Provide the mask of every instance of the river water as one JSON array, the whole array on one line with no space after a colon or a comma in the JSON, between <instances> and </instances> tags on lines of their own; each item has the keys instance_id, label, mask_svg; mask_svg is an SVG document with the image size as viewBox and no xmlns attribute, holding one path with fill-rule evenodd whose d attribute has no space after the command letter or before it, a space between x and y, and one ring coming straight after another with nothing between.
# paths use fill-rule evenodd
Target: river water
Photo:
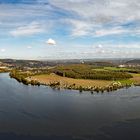
<instances>
[{"instance_id":1,"label":"river water","mask_svg":"<svg viewBox=\"0 0 140 140\"><path fill-rule=\"evenodd\" d=\"M79 93L79 91L69 90L54 90L49 87L41 86L40 87L34 86L27 86L17 82L16 80L10 78L7 73L3 74L0 74L0 140L25 140L90 140L114 140L123 139L131 140L140 139L140 87L132 87L128 89L121 89L117 91L108 93L93 93L87 92Z\"/></svg>"}]
</instances>

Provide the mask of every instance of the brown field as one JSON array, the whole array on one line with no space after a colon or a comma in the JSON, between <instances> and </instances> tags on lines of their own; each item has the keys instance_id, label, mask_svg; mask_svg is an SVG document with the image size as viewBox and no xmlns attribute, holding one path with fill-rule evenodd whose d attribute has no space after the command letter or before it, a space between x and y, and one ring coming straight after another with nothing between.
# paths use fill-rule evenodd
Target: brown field
<instances>
[{"instance_id":1,"label":"brown field","mask_svg":"<svg viewBox=\"0 0 140 140\"><path fill-rule=\"evenodd\" d=\"M133 74L133 78L130 79L133 81L133 83L140 84L140 74Z\"/></svg>"},{"instance_id":2,"label":"brown field","mask_svg":"<svg viewBox=\"0 0 140 140\"><path fill-rule=\"evenodd\" d=\"M59 76L55 74L51 74L49 75L39 75L33 76L29 79L32 80L36 80L43 84L48 84L52 82L60 82L60 83L63 88L63 85L70 85L75 84L77 86L87 87L88 86L101 86L101 87L109 85L113 82L112 81L102 80L90 80L76 79L64 77Z\"/></svg>"}]
</instances>

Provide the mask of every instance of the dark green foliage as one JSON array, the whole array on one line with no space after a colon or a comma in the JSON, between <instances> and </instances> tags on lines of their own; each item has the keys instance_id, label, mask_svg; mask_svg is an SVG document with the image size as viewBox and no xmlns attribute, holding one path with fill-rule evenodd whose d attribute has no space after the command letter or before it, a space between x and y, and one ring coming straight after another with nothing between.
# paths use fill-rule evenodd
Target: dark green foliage
<instances>
[{"instance_id":1,"label":"dark green foliage","mask_svg":"<svg viewBox=\"0 0 140 140\"><path fill-rule=\"evenodd\" d=\"M21 74L23 75L19 74L16 70L12 70L14 71L11 71L10 76L11 78L15 78L18 82L22 82L23 84L28 85L30 83L26 80L27 74Z\"/></svg>"},{"instance_id":2,"label":"dark green foliage","mask_svg":"<svg viewBox=\"0 0 140 140\"><path fill-rule=\"evenodd\" d=\"M83 90L82 86L79 86L79 92L82 92Z\"/></svg>"},{"instance_id":3,"label":"dark green foliage","mask_svg":"<svg viewBox=\"0 0 140 140\"><path fill-rule=\"evenodd\" d=\"M60 82L52 82L54 83L50 83L49 86L53 87L60 86Z\"/></svg>"},{"instance_id":4,"label":"dark green foliage","mask_svg":"<svg viewBox=\"0 0 140 140\"><path fill-rule=\"evenodd\" d=\"M12 70L10 73L10 77L15 79L19 82L23 83L23 84L27 85L31 84L32 85L36 85L40 86L40 83L38 81L32 80L30 81L26 79L28 77L33 75L33 74L25 72L22 72L18 70Z\"/></svg>"},{"instance_id":5,"label":"dark green foliage","mask_svg":"<svg viewBox=\"0 0 140 140\"><path fill-rule=\"evenodd\" d=\"M65 75L65 77L73 78L78 79L90 79L107 80L118 80L132 78L132 76L126 72L114 71L103 71L105 70L97 71L96 69L94 70L92 65L84 65L80 64L78 65L71 65L63 66L59 66L53 69L52 72L53 72L58 75L63 76Z\"/></svg>"}]
</instances>

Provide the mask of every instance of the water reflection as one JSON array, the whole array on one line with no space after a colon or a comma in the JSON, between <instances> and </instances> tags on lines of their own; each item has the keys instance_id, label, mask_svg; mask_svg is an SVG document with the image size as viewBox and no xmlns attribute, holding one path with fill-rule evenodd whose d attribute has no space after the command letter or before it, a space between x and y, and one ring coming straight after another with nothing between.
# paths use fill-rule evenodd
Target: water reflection
<instances>
[{"instance_id":1,"label":"water reflection","mask_svg":"<svg viewBox=\"0 0 140 140\"><path fill-rule=\"evenodd\" d=\"M88 92L84 92L80 95L78 91L62 90L54 90L48 87L41 86L41 87L26 86L17 82L13 79L9 78L8 74L0 74L0 139L8 139L10 137L14 139L19 139L19 137L23 139L48 139L55 140L53 139L70 140L81 140L85 139L89 140L93 139L114 139L114 135L117 139L116 134L121 135L120 130L122 130L121 133L125 129L125 125L127 120L136 120L129 123L127 123L127 127L126 131L129 139L130 131L135 133L139 131L140 123L139 124L140 112L140 87L134 87L127 89L121 89L117 91L111 93L97 94ZM138 126L133 129L132 125L136 125ZM117 129L116 123L118 127L118 121L120 126Z\"/></svg>"}]
</instances>

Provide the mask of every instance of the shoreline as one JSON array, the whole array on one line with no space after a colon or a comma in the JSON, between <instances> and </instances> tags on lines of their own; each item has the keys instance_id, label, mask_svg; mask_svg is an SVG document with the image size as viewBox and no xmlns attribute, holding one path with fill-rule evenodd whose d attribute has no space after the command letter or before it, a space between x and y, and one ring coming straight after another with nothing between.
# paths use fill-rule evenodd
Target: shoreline
<instances>
[{"instance_id":1,"label":"shoreline","mask_svg":"<svg viewBox=\"0 0 140 140\"><path fill-rule=\"evenodd\" d=\"M115 66L99 66L87 64L72 64L68 65L56 65L55 67L45 68L27 68L21 67L13 68L9 69L9 75L10 77L15 79L19 82L24 84L25 85L29 85L36 86L34 85L41 86L39 85L49 86L54 89L59 89L57 90L64 89L75 90L79 90L79 92L85 91L94 92L102 92L102 93L106 91L108 92L118 90L116 89L127 88L133 86L140 86L140 69L130 68L122 68ZM8 72L8 69L3 69L2 72Z\"/></svg>"},{"instance_id":2,"label":"shoreline","mask_svg":"<svg viewBox=\"0 0 140 140\"><path fill-rule=\"evenodd\" d=\"M43 82L36 78L37 75L35 76L27 77L26 79L28 84L25 84L23 81L22 83L26 85L38 86L42 85L51 87L51 88L60 90L61 89L76 90L78 90L80 92L84 91L88 91L92 93L95 92L97 93L102 92L100 93L115 91L122 88L126 88L130 87L134 85L135 86L134 84L126 84L124 85L120 83L122 82L116 81L108 81L111 83L104 86L88 86L90 85L83 86L81 85L77 86L76 83L71 84L67 84L63 85L62 83L64 82L62 79L64 78L59 76L61 79L61 80L53 80L55 81L49 80L51 81L44 83L46 82ZM73 79L76 80L87 81L89 80L81 79ZM92 80L93 82L97 81L101 81L99 80ZM65 77L68 79L72 79L73 78L69 78ZM103 80L102 80L103 82L105 81ZM34 78L32 77L36 77Z\"/></svg>"}]
</instances>

